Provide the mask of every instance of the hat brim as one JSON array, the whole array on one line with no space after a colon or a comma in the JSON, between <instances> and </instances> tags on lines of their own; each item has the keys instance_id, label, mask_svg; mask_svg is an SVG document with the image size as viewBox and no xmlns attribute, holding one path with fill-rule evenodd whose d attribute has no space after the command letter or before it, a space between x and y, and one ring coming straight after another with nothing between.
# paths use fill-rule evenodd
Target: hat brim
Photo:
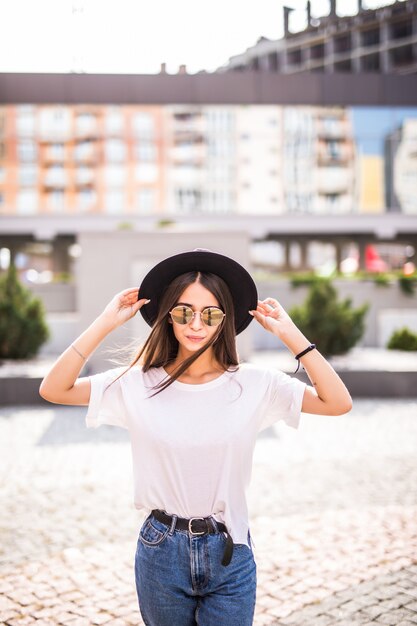
<instances>
[{"instance_id":1,"label":"hat brim","mask_svg":"<svg viewBox=\"0 0 417 626\"><path fill-rule=\"evenodd\" d=\"M241 265L227 256L208 251L191 251L172 256L162 261L152 268L144 278L139 288L138 298L145 298L150 299L149 303L141 307L140 313L148 325L153 326L158 314L160 300L166 289L173 279L182 274L192 271L210 272L219 276L225 281L229 288L234 303L235 315L235 325L236 335L246 329L254 318L247 312L257 308L258 295L255 283L247 270Z\"/></svg>"}]
</instances>

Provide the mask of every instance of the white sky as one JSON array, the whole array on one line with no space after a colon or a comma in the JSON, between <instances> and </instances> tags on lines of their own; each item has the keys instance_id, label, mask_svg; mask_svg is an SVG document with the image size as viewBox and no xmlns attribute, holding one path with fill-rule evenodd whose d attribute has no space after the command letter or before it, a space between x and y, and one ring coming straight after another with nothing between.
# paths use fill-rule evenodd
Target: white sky
<instances>
[{"instance_id":1,"label":"white sky","mask_svg":"<svg viewBox=\"0 0 417 626\"><path fill-rule=\"evenodd\" d=\"M166 62L168 72L176 73L180 64L186 64L189 74L204 69L212 71L226 62L230 56L240 53L255 43L261 35L275 40L283 35L282 4L295 8L290 25L291 30L301 30L304 26L306 0L205 0L114 0L0 0L0 15L2 23L0 43L0 72L57 72L118 73L159 73L161 62ZM312 16L317 17L328 14L330 0L312 0ZM338 0L339 15L354 14L357 8L357 0ZM363 0L364 8L370 8L391 4L394 0Z\"/></svg>"}]
</instances>

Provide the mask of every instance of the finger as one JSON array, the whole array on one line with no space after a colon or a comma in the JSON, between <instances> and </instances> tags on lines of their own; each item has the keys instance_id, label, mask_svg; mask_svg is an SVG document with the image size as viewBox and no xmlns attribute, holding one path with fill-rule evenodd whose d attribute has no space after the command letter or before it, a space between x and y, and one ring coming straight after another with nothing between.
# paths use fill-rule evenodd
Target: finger
<instances>
[{"instance_id":1,"label":"finger","mask_svg":"<svg viewBox=\"0 0 417 626\"><path fill-rule=\"evenodd\" d=\"M123 295L127 295L134 294L138 295L138 289L137 287L135 288L128 288L122 291L121 294Z\"/></svg>"},{"instance_id":2,"label":"finger","mask_svg":"<svg viewBox=\"0 0 417 626\"><path fill-rule=\"evenodd\" d=\"M263 301L267 306L274 308L272 309L274 309L278 307L278 303L275 299L271 298L268 298Z\"/></svg>"}]
</instances>

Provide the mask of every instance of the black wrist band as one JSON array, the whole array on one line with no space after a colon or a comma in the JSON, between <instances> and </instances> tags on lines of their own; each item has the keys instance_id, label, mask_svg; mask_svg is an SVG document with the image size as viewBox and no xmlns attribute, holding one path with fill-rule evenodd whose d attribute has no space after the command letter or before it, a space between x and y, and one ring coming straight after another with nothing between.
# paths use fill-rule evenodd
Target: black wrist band
<instances>
[{"instance_id":1,"label":"black wrist band","mask_svg":"<svg viewBox=\"0 0 417 626\"><path fill-rule=\"evenodd\" d=\"M295 356L295 358L298 362L297 368L294 373L297 373L300 365L300 358L301 358L309 352L316 348L316 345L314 344L310 344L307 348Z\"/></svg>"}]
</instances>

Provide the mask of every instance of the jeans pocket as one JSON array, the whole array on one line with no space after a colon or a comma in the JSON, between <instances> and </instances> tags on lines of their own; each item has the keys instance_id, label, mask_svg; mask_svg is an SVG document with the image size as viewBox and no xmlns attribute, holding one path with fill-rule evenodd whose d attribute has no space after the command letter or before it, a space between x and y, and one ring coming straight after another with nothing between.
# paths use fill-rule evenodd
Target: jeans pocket
<instances>
[{"instance_id":1,"label":"jeans pocket","mask_svg":"<svg viewBox=\"0 0 417 626\"><path fill-rule=\"evenodd\" d=\"M159 546L165 539L168 535L170 528L164 526L164 530L162 530L155 525L157 524L161 526L163 525L157 522L155 523L153 520L148 518L144 522L140 530L139 535L139 539L141 542L143 544L150 547Z\"/></svg>"}]
</instances>

